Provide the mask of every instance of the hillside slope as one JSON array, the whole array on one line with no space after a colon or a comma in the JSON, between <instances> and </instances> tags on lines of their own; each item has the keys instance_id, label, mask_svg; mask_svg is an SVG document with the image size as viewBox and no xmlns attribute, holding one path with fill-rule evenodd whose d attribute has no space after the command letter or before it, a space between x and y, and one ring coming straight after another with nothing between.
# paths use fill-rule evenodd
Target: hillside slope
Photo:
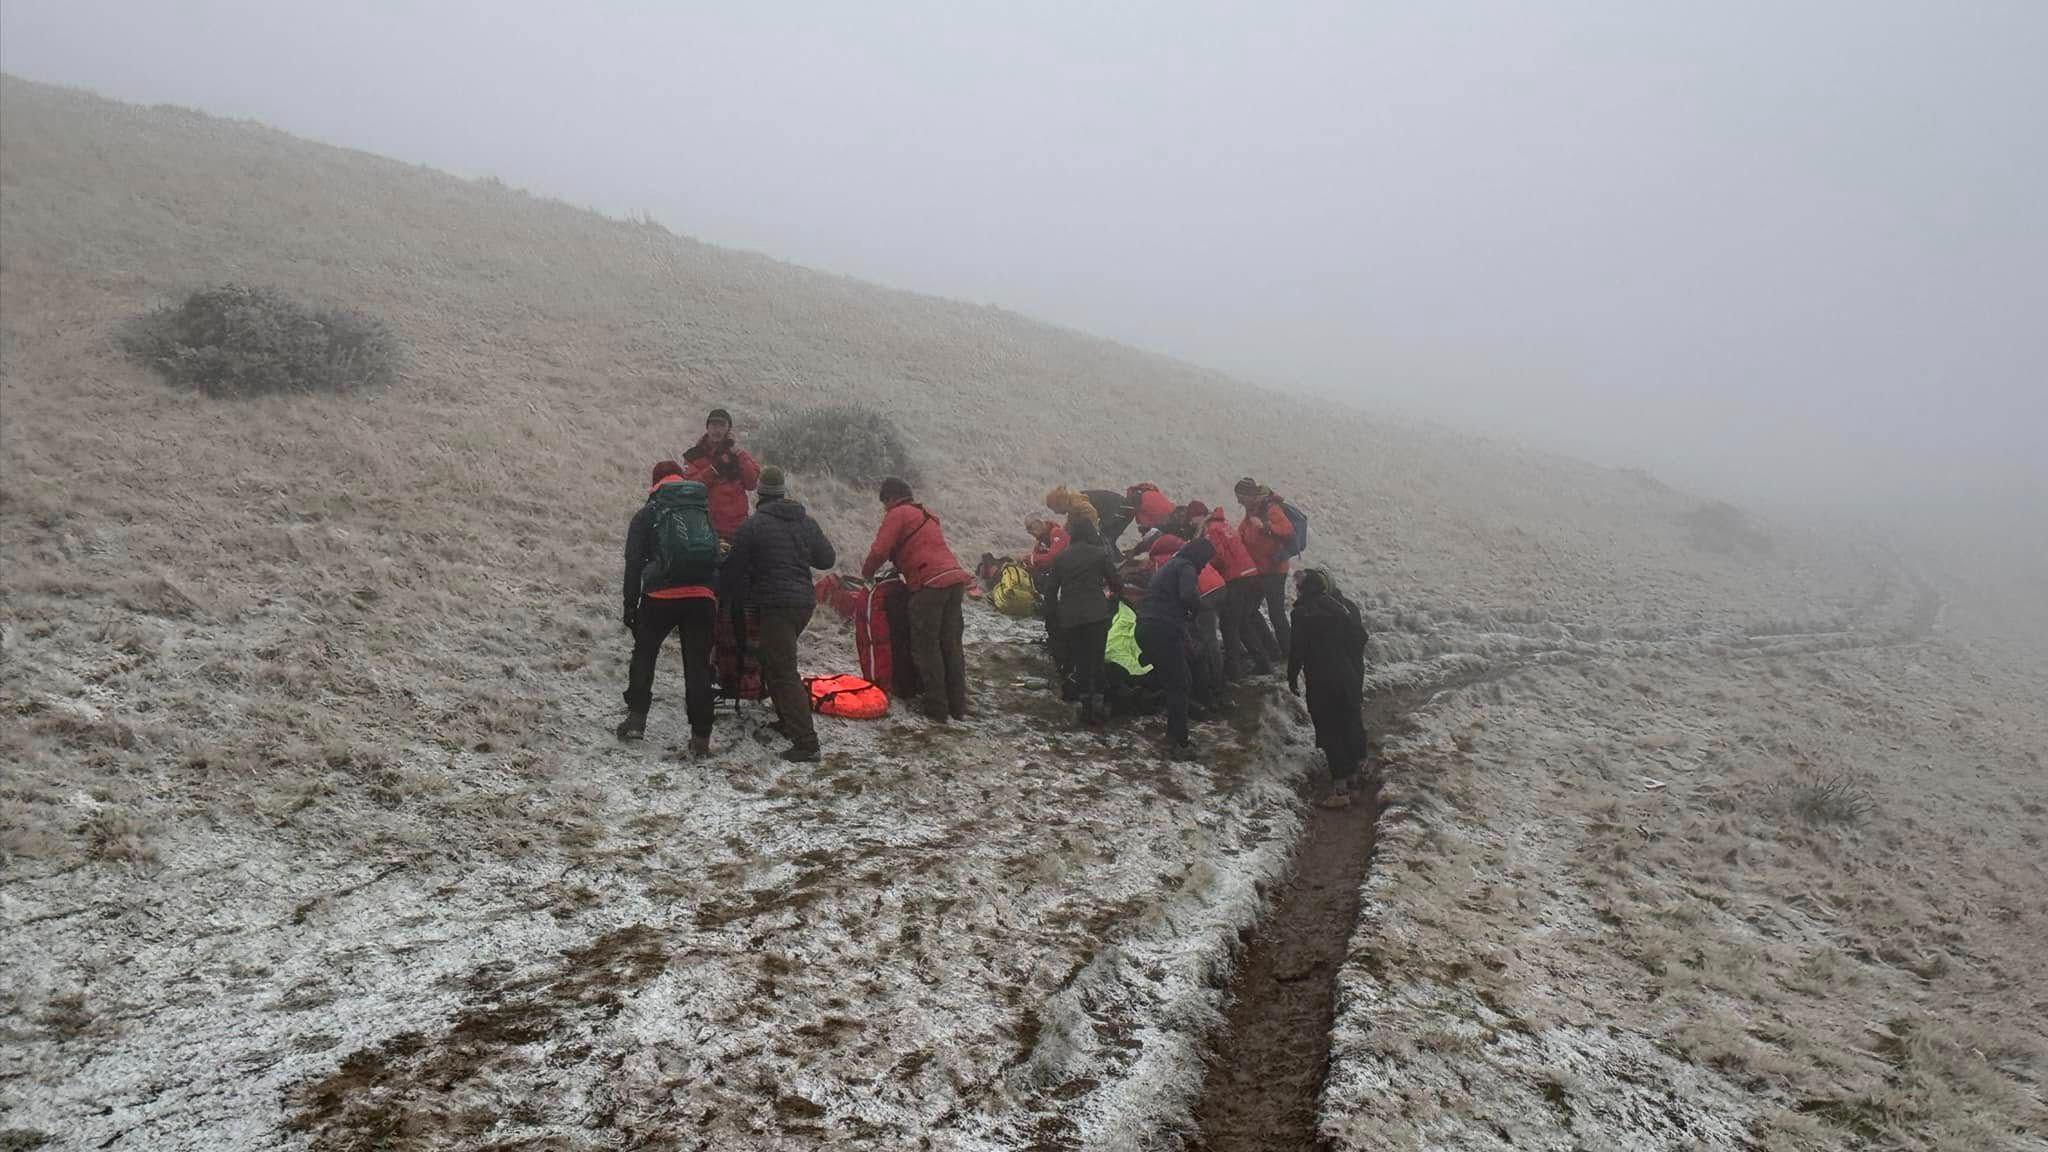
<instances>
[{"instance_id":1,"label":"hillside slope","mask_svg":"<svg viewBox=\"0 0 2048 1152\"><path fill-rule=\"evenodd\" d=\"M1391 748L1390 788L1426 835L1391 837L1414 866L1376 870L1343 992L1323 1135L1343 1146L1469 1145L1494 1122L1467 1082L1545 1102L1556 1055L1504 1061L1485 1033L1563 1042L1624 996L1614 957L1655 946L1654 972L1698 999L1616 1015L1639 1082L1731 1102L1728 1123L1677 1134L1616 1120L1615 1146L1853 1145L2018 1147L2041 1119L2043 994L2023 959L2042 944L2040 717L2032 652L1989 654L1944 626L1945 577L1850 536L1780 530L1767 550L1730 543L1698 500L1639 477L1262 391L1197 368L996 310L875 288L446 175L179 110L127 106L9 79L0 82L0 629L9 724L0 733L0 924L23 963L6 966L0 1127L81 1147L821 1147L1172 1147L1186 1137L1233 952L1304 824L1301 715L1270 686L1247 692L1202 769L1170 771L1147 756L1142 724L1097 744L1062 733L1026 629L975 620L982 723L967 732L829 724L825 766L793 773L729 719L713 761L675 760L682 729L664 690L644 750L610 742L626 650L616 622L618 542L653 460L680 452L713 404L734 409L742 434L799 405L852 399L896 418L928 462L923 490L961 554L1011 549L1048 486L1140 481L1217 504L1246 472L1295 497L1315 521L1314 557L1370 602L1379 687L1464 683ZM266 284L384 315L415 350L407 377L375 394L220 402L173 390L117 353L119 325L183 289L226 279ZM1685 900L1792 908L1814 879L1761 848L1850 860L1828 905L1770 948L1715 934L1689 952L1671 870L1694 867ZM1848 731L1881 815L1813 833L1745 791L1840 747ZM1858 996L1808 1012L1766 1062L1741 1047L1785 1006L1753 990L1817 965ZM1520 1029L1464 1023L1498 1007L1517 950L1593 1006L1516 1008ZM797 490L849 556L874 529L873 494L798 475ZM1932 1047L1893 1070L1951 1086L1915 1094L1851 1053L1871 1012ZM1499 845L1530 852L1559 894L1592 890L1592 917L1521 912ZM1719 788L1659 788L1672 831L1639 814L1638 759L1684 762ZM1985 779L1922 813L1916 777L1930 755L1968 757ZM1714 875L1667 850L1624 853L1602 839L1640 831L1727 861ZM1518 1117L1540 1145L1569 1146L1577 1102ZM845 633L822 619L806 642L813 667L851 665ZM1563 1090L1594 1114L1635 1089L1582 1075ZM1891 894L1877 861L1918 861L1922 887ZM1951 712L1924 704L1928 668L1958 692ZM1711 1007L1712 1043L1683 1039Z\"/></svg>"}]
</instances>

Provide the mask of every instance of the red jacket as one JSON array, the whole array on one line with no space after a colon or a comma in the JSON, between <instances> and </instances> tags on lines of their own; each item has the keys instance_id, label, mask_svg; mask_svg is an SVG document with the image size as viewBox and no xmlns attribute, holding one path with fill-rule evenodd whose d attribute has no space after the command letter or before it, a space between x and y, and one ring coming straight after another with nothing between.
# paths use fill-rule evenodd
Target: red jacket
<instances>
[{"instance_id":1,"label":"red jacket","mask_svg":"<svg viewBox=\"0 0 2048 1152\"><path fill-rule=\"evenodd\" d=\"M1212 511L1203 525L1203 534L1216 552L1210 566L1227 581L1256 576L1258 568L1236 530L1230 526L1226 509L1219 507Z\"/></svg>"},{"instance_id":2,"label":"red jacket","mask_svg":"<svg viewBox=\"0 0 2048 1152\"><path fill-rule=\"evenodd\" d=\"M1154 572L1186 545L1186 541L1169 534L1162 534L1150 547L1151 570ZM1204 596L1224 586L1225 578L1214 568L1213 561L1211 565L1204 565L1198 575L1198 595Z\"/></svg>"},{"instance_id":3,"label":"red jacket","mask_svg":"<svg viewBox=\"0 0 2048 1152\"><path fill-rule=\"evenodd\" d=\"M714 531L723 539L729 539L749 514L747 493L756 489L761 468L752 456L736 446L731 447L730 462L737 467L737 475L723 475L703 437L684 456L683 478L703 483L707 489L708 513Z\"/></svg>"},{"instance_id":4,"label":"red jacket","mask_svg":"<svg viewBox=\"0 0 2048 1152\"><path fill-rule=\"evenodd\" d=\"M1057 557L1069 544L1069 535L1065 529L1057 525L1050 525L1047 534L1042 538L1038 539L1029 557L1029 566L1033 572L1046 572Z\"/></svg>"},{"instance_id":5,"label":"red jacket","mask_svg":"<svg viewBox=\"0 0 2048 1152\"><path fill-rule=\"evenodd\" d=\"M861 570L862 577L871 577L886 563L893 561L912 591L928 588L944 589L970 583L974 577L963 568L945 541L939 519L912 501L901 501L891 505L882 522Z\"/></svg>"},{"instance_id":6,"label":"red jacket","mask_svg":"<svg viewBox=\"0 0 2048 1152\"><path fill-rule=\"evenodd\" d=\"M1140 528L1148 529L1157 527L1173 515L1175 507L1171 499L1153 485L1143 484L1134 487L1127 495L1136 506L1135 521Z\"/></svg>"},{"instance_id":7,"label":"red jacket","mask_svg":"<svg viewBox=\"0 0 2048 1152\"><path fill-rule=\"evenodd\" d=\"M1294 533L1293 525L1280 507L1281 501L1277 495L1267 495L1251 508L1240 524L1239 535L1246 550L1262 575L1283 574L1289 572L1289 561L1279 554L1282 542L1291 539Z\"/></svg>"}]
</instances>

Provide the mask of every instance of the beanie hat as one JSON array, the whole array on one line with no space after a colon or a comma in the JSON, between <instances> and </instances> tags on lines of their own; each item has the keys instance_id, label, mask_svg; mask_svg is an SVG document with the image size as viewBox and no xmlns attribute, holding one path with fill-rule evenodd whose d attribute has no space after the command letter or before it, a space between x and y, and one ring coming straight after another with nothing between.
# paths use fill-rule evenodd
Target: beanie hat
<instances>
[{"instance_id":1,"label":"beanie hat","mask_svg":"<svg viewBox=\"0 0 2048 1152\"><path fill-rule=\"evenodd\" d=\"M653 467L649 487L650 492L666 478L682 476L683 470L679 463L671 459L666 459L656 463Z\"/></svg>"},{"instance_id":2,"label":"beanie hat","mask_svg":"<svg viewBox=\"0 0 2048 1152\"><path fill-rule=\"evenodd\" d=\"M761 470L756 493L761 497L783 498L786 494L784 471L778 466L768 465Z\"/></svg>"},{"instance_id":3,"label":"beanie hat","mask_svg":"<svg viewBox=\"0 0 2048 1152\"><path fill-rule=\"evenodd\" d=\"M912 499L913 493L910 485L901 478L889 477L882 481L879 490L879 498L883 504Z\"/></svg>"},{"instance_id":4,"label":"beanie hat","mask_svg":"<svg viewBox=\"0 0 2048 1152\"><path fill-rule=\"evenodd\" d=\"M1198 500L1188 502L1185 511L1190 519L1198 522L1207 518L1211 509L1205 503Z\"/></svg>"},{"instance_id":5,"label":"beanie hat","mask_svg":"<svg viewBox=\"0 0 2048 1152\"><path fill-rule=\"evenodd\" d=\"M729 426L733 423L731 415L728 410L721 408L714 408L708 415L705 421L707 425L714 422L722 422Z\"/></svg>"},{"instance_id":6,"label":"beanie hat","mask_svg":"<svg viewBox=\"0 0 2048 1152\"><path fill-rule=\"evenodd\" d=\"M1260 489L1259 484L1252 478L1247 476L1240 479L1235 483L1234 492L1239 498L1256 495Z\"/></svg>"}]
</instances>

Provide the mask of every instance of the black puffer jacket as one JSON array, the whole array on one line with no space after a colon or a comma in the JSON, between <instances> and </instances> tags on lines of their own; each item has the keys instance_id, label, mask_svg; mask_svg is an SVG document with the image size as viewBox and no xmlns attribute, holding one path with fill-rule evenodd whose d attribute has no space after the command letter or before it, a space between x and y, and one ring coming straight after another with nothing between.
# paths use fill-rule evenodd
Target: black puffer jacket
<instances>
[{"instance_id":1,"label":"black puffer jacket","mask_svg":"<svg viewBox=\"0 0 2048 1152\"><path fill-rule=\"evenodd\" d=\"M1055 625L1062 628L1109 619L1113 614L1115 602L1111 597L1122 596L1122 587L1110 549L1100 542L1075 539L1069 542L1052 563L1043 585L1048 610Z\"/></svg>"},{"instance_id":2,"label":"black puffer jacket","mask_svg":"<svg viewBox=\"0 0 2048 1152\"><path fill-rule=\"evenodd\" d=\"M1080 494L1096 508L1099 529L1104 541L1113 546L1134 517L1135 510L1128 505L1124 494L1108 490L1085 490Z\"/></svg>"},{"instance_id":3,"label":"black puffer jacket","mask_svg":"<svg viewBox=\"0 0 2048 1152\"><path fill-rule=\"evenodd\" d=\"M829 569L837 562L834 548L801 504L786 499L760 502L755 512L737 530L721 571L720 598L724 607L806 607L816 603L810 569Z\"/></svg>"}]
</instances>

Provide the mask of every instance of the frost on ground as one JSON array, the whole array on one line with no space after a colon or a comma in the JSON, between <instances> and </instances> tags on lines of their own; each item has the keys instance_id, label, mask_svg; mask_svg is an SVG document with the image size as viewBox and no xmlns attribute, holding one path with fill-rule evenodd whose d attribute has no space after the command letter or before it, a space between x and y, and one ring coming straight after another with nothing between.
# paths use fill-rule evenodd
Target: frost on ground
<instances>
[{"instance_id":1,"label":"frost on ground","mask_svg":"<svg viewBox=\"0 0 2048 1152\"><path fill-rule=\"evenodd\" d=\"M547 1139L552 1147L902 1147L1013 1148L1040 1138L1131 1148L1183 1123L1237 933L1249 924L1297 826L1295 713L1248 691L1238 725L1204 725L1213 750L1205 765L1170 765L1152 755L1156 723L1077 733L1049 691L1030 628L977 611L972 639L983 722L943 728L900 716L875 724L826 721L824 763L789 767L728 715L715 759L684 760L672 683L646 746L618 746L596 723L556 734L559 764L527 764L516 750L414 748L384 766L326 765L292 803L262 798L240 819L164 829L133 865L10 869L0 908L16 958L6 982L19 1012L4 1062L8 1125L83 1147L206 1148L263 1144L281 1127L319 1148L464 1147ZM374 830L379 842L321 851L319 839ZM592 683L578 704L591 716L608 715L607 697ZM83 793L68 801L88 825L106 804Z\"/></svg>"},{"instance_id":2,"label":"frost on ground","mask_svg":"<svg viewBox=\"0 0 2048 1152\"><path fill-rule=\"evenodd\" d=\"M728 718L713 761L683 762L671 663L646 746L613 743L626 645L617 621L620 538L654 460L678 454L713 405L733 409L743 439L775 416L824 403L861 403L904 429L957 552L1011 551L1052 483L1158 485L1218 505L1245 472L1291 495L1314 519L1313 558L1371 606L1378 688L1449 684L1395 755L1391 820L1349 969L1324 1126L1340 1145L1651 1145L1677 1127L1710 1148L1732 1122L1773 1140L1988 1145L2039 1120L2040 902L2040 667L1991 642L1995 620L1946 622L1886 550L1830 530L1792 533L1624 473L1269 393L1185 365L990 309L877 289L481 184L169 108L139 109L0 78L0 933L0 1148L47 1135L60 1147L1004 1147L1171 1145L1187 1118L1230 949L1299 828L1294 783L1312 762L1290 702L1249 697L1206 767L1167 769L1129 729L1104 744L1069 733L1041 688L1027 630L974 616L983 719L965 730L829 724L826 763L791 769ZM409 373L383 391L221 402L169 387L118 352L121 325L156 302L228 279L386 316L415 353ZM1873 773L1874 810L1855 826L1805 824L1810 798L1775 790L1801 763ZM850 562L879 518L873 494L798 471L793 482ZM853 666L844 629L820 620L805 658L815 672ZM1984 588L1944 585L1954 615Z\"/></svg>"},{"instance_id":3,"label":"frost on ground","mask_svg":"<svg viewBox=\"0 0 2048 1152\"><path fill-rule=\"evenodd\" d=\"M1444 695L1392 751L1378 855L1346 969L1320 1128L1337 1149L2036 1149L2047 1147L2048 993L2038 962L2048 944L2048 875L2042 864L2048 802L2038 632L2014 634L2012 616L1940 618L1934 589L1881 584L1861 609L1823 632L1769 625L1669 642L1627 643L1521 668Z\"/></svg>"}]
</instances>

